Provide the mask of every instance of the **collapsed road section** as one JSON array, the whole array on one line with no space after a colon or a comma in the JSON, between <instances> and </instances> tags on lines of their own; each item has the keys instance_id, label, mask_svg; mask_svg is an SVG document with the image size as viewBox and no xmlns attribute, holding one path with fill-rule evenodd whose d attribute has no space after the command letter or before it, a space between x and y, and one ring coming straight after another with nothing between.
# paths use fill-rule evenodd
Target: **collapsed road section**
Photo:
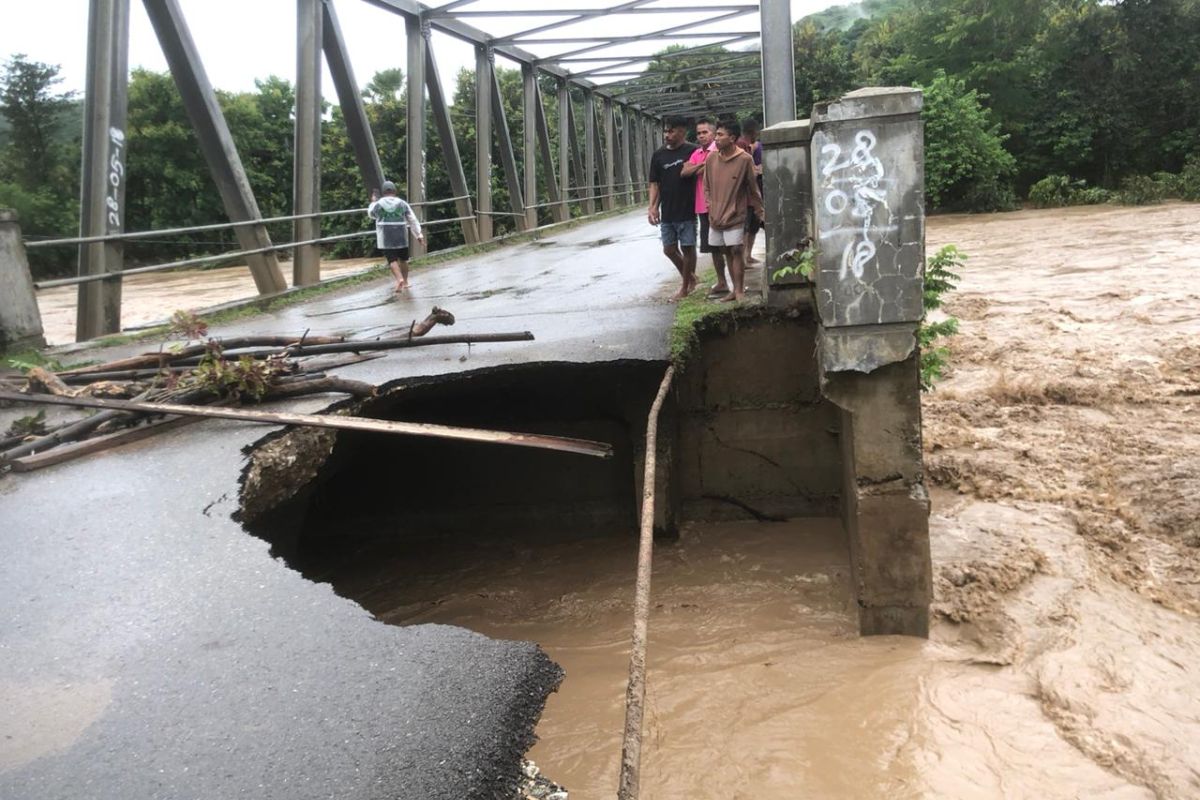
<instances>
[{"instance_id":1,"label":"collapsed road section","mask_svg":"<svg viewBox=\"0 0 1200 800\"><path fill-rule=\"evenodd\" d=\"M560 680L560 670L532 643L494 641L464 629L441 626L398 628L380 625L358 606L266 558L266 546L231 520L243 450L261 436L261 429L230 421L213 421L164 435L151 446L61 465L34 478L9 478L3 489L5 559L0 567L0 596L9 616L0 633L0 701L11 733L0 764L0 796L27 798L93 796L162 797L225 797L251 790L256 797L463 797L504 795L514 787L543 702Z\"/></svg>"}]
</instances>

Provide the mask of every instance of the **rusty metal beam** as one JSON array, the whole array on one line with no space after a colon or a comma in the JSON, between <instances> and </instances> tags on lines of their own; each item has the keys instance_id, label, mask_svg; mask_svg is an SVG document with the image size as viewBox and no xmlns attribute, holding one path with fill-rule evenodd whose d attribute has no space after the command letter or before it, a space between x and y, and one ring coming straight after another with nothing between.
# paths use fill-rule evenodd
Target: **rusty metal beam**
<instances>
[{"instance_id":1,"label":"rusty metal beam","mask_svg":"<svg viewBox=\"0 0 1200 800\"><path fill-rule=\"evenodd\" d=\"M557 436L492 430L347 416L269 412L245 409L119 400L88 397L71 397L48 395L28 395L16 392L0 391L0 400L47 405L55 405L143 413L226 419L273 425L290 425L365 432L395 434L545 449L604 458L612 458L613 448L608 443Z\"/></svg>"}]
</instances>

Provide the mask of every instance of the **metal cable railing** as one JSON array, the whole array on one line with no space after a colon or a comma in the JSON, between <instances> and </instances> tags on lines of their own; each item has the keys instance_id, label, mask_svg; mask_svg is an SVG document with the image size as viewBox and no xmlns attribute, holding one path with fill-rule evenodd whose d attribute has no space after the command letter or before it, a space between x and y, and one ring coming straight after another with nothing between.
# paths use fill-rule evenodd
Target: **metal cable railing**
<instances>
[{"instance_id":1,"label":"metal cable railing","mask_svg":"<svg viewBox=\"0 0 1200 800\"><path fill-rule=\"evenodd\" d=\"M285 250L300 246L319 244L356 238L372 237L376 235L375 230L369 230L274 245L267 247L192 258L156 265L132 268L110 273L47 280L35 282L34 287L39 290L49 288L118 279L124 276L149 273L205 264L215 263L273 251ZM434 220L422 223L423 229L468 220L475 220L474 216L459 217Z\"/></svg>"},{"instance_id":2,"label":"metal cable railing","mask_svg":"<svg viewBox=\"0 0 1200 800\"><path fill-rule=\"evenodd\" d=\"M34 282L34 288L38 290L110 280L117 280L125 276L144 274L241 259L249 256L306 246L376 236L373 229L304 240L274 244L270 246L177 260L160 264L129 268L110 273L76 276ZM367 207L234 222L87 237L74 237L25 242L26 249L35 248L100 243L112 241L145 240L164 235L175 235L313 218L365 214ZM425 221L421 222L423 229L460 222L475 220L478 215L516 217L524 217L522 213L490 211L471 215ZM591 200L597 200L629 194L632 190L627 190L525 206L526 211ZM426 207L473 199L471 194L409 204L415 207ZM601 184L584 187L571 187L575 191L605 187L609 184ZM612 185L616 187L635 187L641 184L631 182Z\"/></svg>"},{"instance_id":3,"label":"metal cable railing","mask_svg":"<svg viewBox=\"0 0 1200 800\"><path fill-rule=\"evenodd\" d=\"M329 216L345 216L355 214L365 214L367 207L335 211L325 211L307 214L293 215L214 224L105 235L101 236L62 238L39 240L27 240L23 243L26 249L33 249L45 247L97 243L111 241L145 239L159 236L235 228ZM422 207L442 204L471 198L471 194L437 200L409 204L414 207Z\"/></svg>"}]
</instances>

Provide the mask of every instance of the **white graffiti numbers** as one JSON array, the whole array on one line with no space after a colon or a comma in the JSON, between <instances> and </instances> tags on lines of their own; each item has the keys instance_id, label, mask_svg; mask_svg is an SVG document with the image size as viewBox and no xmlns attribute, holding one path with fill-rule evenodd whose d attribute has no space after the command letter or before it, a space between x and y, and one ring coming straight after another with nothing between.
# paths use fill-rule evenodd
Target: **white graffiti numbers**
<instances>
[{"instance_id":1,"label":"white graffiti numbers","mask_svg":"<svg viewBox=\"0 0 1200 800\"><path fill-rule=\"evenodd\" d=\"M843 150L841 144L827 143L821 150L822 157L828 157L821 171L825 192L823 203L826 211L835 217L849 210L853 218L862 222L855 225L855 237L843 250L839 279L844 281L851 273L857 280L862 278L866 267L876 255L876 245L871 236L873 229L872 224L877 208L888 208L886 190L883 186L885 171L883 164L873 153L877 140L873 131L861 130L855 134L853 148L848 156L840 160Z\"/></svg>"},{"instance_id":2,"label":"white graffiti numbers","mask_svg":"<svg viewBox=\"0 0 1200 800\"><path fill-rule=\"evenodd\" d=\"M122 130L114 127L109 129L109 142L110 148L108 181L107 194L105 202L108 209L107 219L110 230L120 230L122 225L120 198L120 191L125 169L123 161L125 142L125 136Z\"/></svg>"}]
</instances>

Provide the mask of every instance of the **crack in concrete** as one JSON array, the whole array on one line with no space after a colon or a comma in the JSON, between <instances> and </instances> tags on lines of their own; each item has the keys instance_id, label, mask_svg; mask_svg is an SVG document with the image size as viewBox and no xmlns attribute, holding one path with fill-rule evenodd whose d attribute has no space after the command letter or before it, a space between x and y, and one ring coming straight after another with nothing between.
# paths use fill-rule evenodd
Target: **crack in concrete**
<instances>
[{"instance_id":1,"label":"crack in concrete","mask_svg":"<svg viewBox=\"0 0 1200 800\"><path fill-rule=\"evenodd\" d=\"M736 452L740 452L757 457L779 470L787 481L798 493L803 494L803 490L790 475L785 467L773 459L760 452L746 448L739 447L728 444L722 440L715 430L713 426L706 426L716 442L721 446L725 448Z\"/></svg>"}]
</instances>

